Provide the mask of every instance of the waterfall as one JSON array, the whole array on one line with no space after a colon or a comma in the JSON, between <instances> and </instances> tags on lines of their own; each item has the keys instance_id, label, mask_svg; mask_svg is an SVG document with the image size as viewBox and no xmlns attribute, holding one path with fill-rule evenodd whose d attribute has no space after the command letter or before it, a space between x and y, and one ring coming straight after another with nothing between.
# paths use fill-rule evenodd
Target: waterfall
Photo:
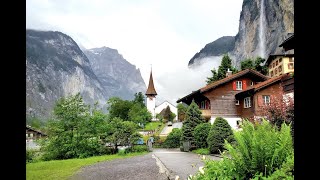
<instances>
[{"instance_id":1,"label":"waterfall","mask_svg":"<svg viewBox=\"0 0 320 180\"><path fill-rule=\"evenodd\" d=\"M260 7L260 18L259 35L259 56L262 56L260 57L265 58L266 50L265 43L266 45L265 41L266 43L265 36L265 22L266 24L265 15L265 11L264 0L261 0Z\"/></svg>"}]
</instances>

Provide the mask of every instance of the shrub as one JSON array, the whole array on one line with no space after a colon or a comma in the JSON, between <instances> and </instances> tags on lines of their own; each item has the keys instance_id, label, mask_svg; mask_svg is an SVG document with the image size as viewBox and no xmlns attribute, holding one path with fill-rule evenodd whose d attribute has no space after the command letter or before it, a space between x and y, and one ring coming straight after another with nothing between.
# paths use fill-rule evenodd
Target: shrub
<instances>
[{"instance_id":1,"label":"shrub","mask_svg":"<svg viewBox=\"0 0 320 180\"><path fill-rule=\"evenodd\" d=\"M255 126L246 120L243 124L243 130L235 133L235 140L237 141L237 145L232 145L226 142L225 145L228 155L225 153L222 154L223 158L221 161L214 161L210 160L206 161L205 170L204 174L197 173L196 178L200 180L207 179L293 179L293 173L294 155L292 142L292 138L290 132L291 125L282 124L280 132L268 122L262 119L262 123Z\"/></svg>"},{"instance_id":2,"label":"shrub","mask_svg":"<svg viewBox=\"0 0 320 180\"><path fill-rule=\"evenodd\" d=\"M272 174L268 177L263 176L264 179L269 180L280 179L293 180L294 178L293 174L294 162L294 155L292 154L289 156L288 156L286 160L283 164L280 169L278 169ZM255 179L257 179L256 177Z\"/></svg>"},{"instance_id":3,"label":"shrub","mask_svg":"<svg viewBox=\"0 0 320 180\"><path fill-rule=\"evenodd\" d=\"M121 156L125 156L127 153L126 149L120 149L117 154Z\"/></svg>"},{"instance_id":4,"label":"shrub","mask_svg":"<svg viewBox=\"0 0 320 180\"><path fill-rule=\"evenodd\" d=\"M176 128L173 128L172 133L171 131L164 142L164 143L163 147L168 148L178 148L180 145L180 141L182 133L180 129Z\"/></svg>"},{"instance_id":5,"label":"shrub","mask_svg":"<svg viewBox=\"0 0 320 180\"><path fill-rule=\"evenodd\" d=\"M167 137L163 136L154 136L154 140L153 147L158 147L159 148L163 147L163 145Z\"/></svg>"},{"instance_id":6,"label":"shrub","mask_svg":"<svg viewBox=\"0 0 320 180\"><path fill-rule=\"evenodd\" d=\"M202 123L198 125L197 125L194 130L194 133L195 143L198 149L199 148L204 148L208 147L207 140L208 135L211 127L211 124L209 123Z\"/></svg>"},{"instance_id":7,"label":"shrub","mask_svg":"<svg viewBox=\"0 0 320 180\"><path fill-rule=\"evenodd\" d=\"M36 150L28 149L26 151L26 162L28 163L29 162L33 162L33 161L36 156Z\"/></svg>"},{"instance_id":8,"label":"shrub","mask_svg":"<svg viewBox=\"0 0 320 180\"><path fill-rule=\"evenodd\" d=\"M131 148L128 148L126 149L126 153L133 152L144 152L148 151L148 147L145 145L136 145Z\"/></svg>"},{"instance_id":9,"label":"shrub","mask_svg":"<svg viewBox=\"0 0 320 180\"><path fill-rule=\"evenodd\" d=\"M231 143L235 142L234 141L233 131L232 131L231 127L226 120L220 117L217 117L214 122L210 130L207 140L208 146L211 154L212 153L217 153L224 150L224 144L225 140L226 140Z\"/></svg>"},{"instance_id":10,"label":"shrub","mask_svg":"<svg viewBox=\"0 0 320 180\"><path fill-rule=\"evenodd\" d=\"M207 148L202 148L198 149L191 151L197 154L205 155L209 155L210 153L209 149Z\"/></svg>"}]
</instances>

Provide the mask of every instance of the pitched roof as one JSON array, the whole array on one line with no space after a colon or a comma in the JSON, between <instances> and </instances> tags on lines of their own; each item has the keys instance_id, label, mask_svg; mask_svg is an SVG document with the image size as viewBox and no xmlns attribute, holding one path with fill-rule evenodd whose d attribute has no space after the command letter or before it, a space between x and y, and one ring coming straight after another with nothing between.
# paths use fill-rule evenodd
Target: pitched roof
<instances>
[{"instance_id":1,"label":"pitched roof","mask_svg":"<svg viewBox=\"0 0 320 180\"><path fill-rule=\"evenodd\" d=\"M36 132L43 135L48 136L46 134L40 131L35 129L28 125L26 125L26 129Z\"/></svg>"},{"instance_id":2,"label":"pitched roof","mask_svg":"<svg viewBox=\"0 0 320 180\"><path fill-rule=\"evenodd\" d=\"M164 101L158 105L157 104L156 108L165 103L166 102L170 104L175 107L177 107L171 103L167 100L166 100Z\"/></svg>"},{"instance_id":3,"label":"pitched roof","mask_svg":"<svg viewBox=\"0 0 320 180\"><path fill-rule=\"evenodd\" d=\"M146 95L157 95L157 93L154 87L153 79L152 74L152 70L150 74L150 75L148 88L145 94Z\"/></svg>"},{"instance_id":4,"label":"pitched roof","mask_svg":"<svg viewBox=\"0 0 320 180\"><path fill-rule=\"evenodd\" d=\"M267 87L277 82L282 80L282 79L287 77L288 75L289 77L289 73L285 74L283 74L283 75L271 78L265 81L259 83L240 92L235 95L238 96L242 94L244 94L250 91L256 92L257 91L265 87Z\"/></svg>"},{"instance_id":5,"label":"pitched roof","mask_svg":"<svg viewBox=\"0 0 320 180\"><path fill-rule=\"evenodd\" d=\"M250 69L246 69L244 70L243 70L235 74L229 76L225 78L209 84L206 86L200 89L200 91L201 93L211 90L211 89L226 83L232 80L247 74L250 73L260 77L265 80L269 78L268 77L262 74L257 71Z\"/></svg>"},{"instance_id":6,"label":"pitched roof","mask_svg":"<svg viewBox=\"0 0 320 180\"><path fill-rule=\"evenodd\" d=\"M294 34L293 32L291 36L290 36L282 42L279 46L279 47L286 46L288 44L293 42L294 38Z\"/></svg>"}]
</instances>

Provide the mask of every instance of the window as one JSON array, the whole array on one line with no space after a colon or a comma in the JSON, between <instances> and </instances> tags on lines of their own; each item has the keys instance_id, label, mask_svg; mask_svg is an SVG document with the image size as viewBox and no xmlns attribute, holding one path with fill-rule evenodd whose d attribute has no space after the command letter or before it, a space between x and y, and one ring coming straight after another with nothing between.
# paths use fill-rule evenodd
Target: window
<instances>
[{"instance_id":1,"label":"window","mask_svg":"<svg viewBox=\"0 0 320 180\"><path fill-rule=\"evenodd\" d=\"M239 105L239 100L235 100L235 105Z\"/></svg>"},{"instance_id":2,"label":"window","mask_svg":"<svg viewBox=\"0 0 320 180\"><path fill-rule=\"evenodd\" d=\"M205 102L203 100L201 103L201 109L205 109Z\"/></svg>"},{"instance_id":3,"label":"window","mask_svg":"<svg viewBox=\"0 0 320 180\"><path fill-rule=\"evenodd\" d=\"M278 59L276 62L276 66L278 66Z\"/></svg>"},{"instance_id":4,"label":"window","mask_svg":"<svg viewBox=\"0 0 320 180\"><path fill-rule=\"evenodd\" d=\"M282 58L280 58L279 61L280 64L282 62Z\"/></svg>"},{"instance_id":5,"label":"window","mask_svg":"<svg viewBox=\"0 0 320 180\"><path fill-rule=\"evenodd\" d=\"M250 97L246 97L245 99L244 97L244 108L248 108L251 107L251 101Z\"/></svg>"},{"instance_id":6,"label":"window","mask_svg":"<svg viewBox=\"0 0 320 180\"><path fill-rule=\"evenodd\" d=\"M263 98L263 102L265 105L269 105L270 103L270 96L268 95L264 95L262 96Z\"/></svg>"},{"instance_id":7,"label":"window","mask_svg":"<svg viewBox=\"0 0 320 180\"><path fill-rule=\"evenodd\" d=\"M273 71L271 71L270 76L271 77L273 77Z\"/></svg>"},{"instance_id":8,"label":"window","mask_svg":"<svg viewBox=\"0 0 320 180\"><path fill-rule=\"evenodd\" d=\"M254 84L254 82L252 80L250 85L253 86Z\"/></svg>"},{"instance_id":9,"label":"window","mask_svg":"<svg viewBox=\"0 0 320 180\"><path fill-rule=\"evenodd\" d=\"M276 67L275 66L275 62L272 63L272 68Z\"/></svg>"},{"instance_id":10,"label":"window","mask_svg":"<svg viewBox=\"0 0 320 180\"><path fill-rule=\"evenodd\" d=\"M236 90L242 90L242 81L236 81Z\"/></svg>"},{"instance_id":11,"label":"window","mask_svg":"<svg viewBox=\"0 0 320 180\"><path fill-rule=\"evenodd\" d=\"M281 64L278 68L279 73L282 72L282 67Z\"/></svg>"},{"instance_id":12,"label":"window","mask_svg":"<svg viewBox=\"0 0 320 180\"><path fill-rule=\"evenodd\" d=\"M289 70L293 70L294 68L294 63L288 63L288 68Z\"/></svg>"},{"instance_id":13,"label":"window","mask_svg":"<svg viewBox=\"0 0 320 180\"><path fill-rule=\"evenodd\" d=\"M276 67L275 71L275 75L277 75L278 74L277 69Z\"/></svg>"},{"instance_id":14,"label":"window","mask_svg":"<svg viewBox=\"0 0 320 180\"><path fill-rule=\"evenodd\" d=\"M294 62L294 57L290 58L289 57L289 62Z\"/></svg>"}]
</instances>

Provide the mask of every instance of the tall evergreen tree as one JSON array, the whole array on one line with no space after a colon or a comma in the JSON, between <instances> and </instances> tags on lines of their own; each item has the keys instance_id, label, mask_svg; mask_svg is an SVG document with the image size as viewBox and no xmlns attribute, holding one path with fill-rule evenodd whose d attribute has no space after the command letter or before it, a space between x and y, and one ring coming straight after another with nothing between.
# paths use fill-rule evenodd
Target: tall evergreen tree
<instances>
[{"instance_id":1,"label":"tall evergreen tree","mask_svg":"<svg viewBox=\"0 0 320 180\"><path fill-rule=\"evenodd\" d=\"M220 66L218 67L218 71L214 70L216 69L211 70L212 74L212 77L207 77L207 81L206 79L207 84L209 84L218 80L222 79L226 77L226 72L227 74L228 69L234 73L238 72L238 70L234 67L232 65L232 61L228 54L225 54L222 59Z\"/></svg>"},{"instance_id":2,"label":"tall evergreen tree","mask_svg":"<svg viewBox=\"0 0 320 180\"><path fill-rule=\"evenodd\" d=\"M265 60L265 59L262 58L258 56L255 60L249 58L242 61L241 64L241 70L249 69L253 69L265 75L268 73L268 69L266 65L262 65Z\"/></svg>"},{"instance_id":3,"label":"tall evergreen tree","mask_svg":"<svg viewBox=\"0 0 320 180\"><path fill-rule=\"evenodd\" d=\"M184 121L186 116L187 108L188 106L184 104L180 103L177 105L178 113L178 120L180 121Z\"/></svg>"},{"instance_id":4,"label":"tall evergreen tree","mask_svg":"<svg viewBox=\"0 0 320 180\"><path fill-rule=\"evenodd\" d=\"M207 81L206 79L207 84L211 84L209 83L214 82L218 80L219 80L218 75L218 74L215 68L211 70L212 74L212 77L207 77Z\"/></svg>"},{"instance_id":5,"label":"tall evergreen tree","mask_svg":"<svg viewBox=\"0 0 320 180\"><path fill-rule=\"evenodd\" d=\"M249 58L247 59L246 59L242 61L241 60L241 64L240 67L241 65L241 70L250 69L255 69L255 65L253 60Z\"/></svg>"},{"instance_id":6,"label":"tall evergreen tree","mask_svg":"<svg viewBox=\"0 0 320 180\"><path fill-rule=\"evenodd\" d=\"M193 100L191 104L189 106L187 110L186 120L184 122L182 128L182 134L181 141L191 141L191 144L193 144L193 146L195 141L194 136L194 130L197 125L204 122L204 117L203 119L202 114L197 104Z\"/></svg>"},{"instance_id":7,"label":"tall evergreen tree","mask_svg":"<svg viewBox=\"0 0 320 180\"><path fill-rule=\"evenodd\" d=\"M257 57L255 60L254 64L255 68L255 70L265 75L267 75L268 71L268 67L264 64L265 65L262 65L264 62L266 60L260 57Z\"/></svg>"}]
</instances>

